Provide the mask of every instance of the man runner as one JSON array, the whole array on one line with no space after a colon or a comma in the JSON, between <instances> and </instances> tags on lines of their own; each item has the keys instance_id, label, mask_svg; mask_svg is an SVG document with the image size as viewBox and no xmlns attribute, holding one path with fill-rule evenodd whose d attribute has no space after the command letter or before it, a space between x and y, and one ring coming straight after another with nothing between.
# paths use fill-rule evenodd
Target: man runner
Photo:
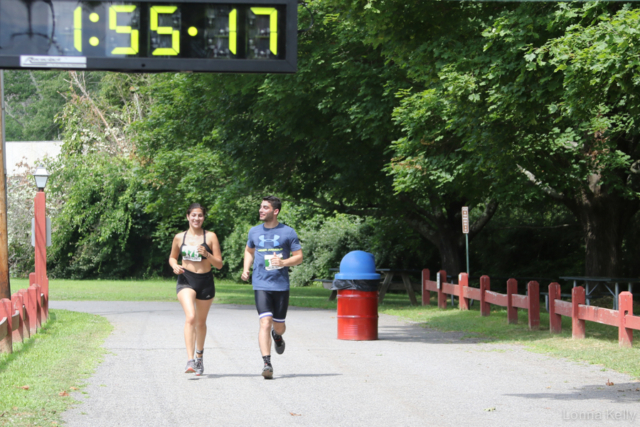
<instances>
[{"instance_id":1,"label":"man runner","mask_svg":"<svg viewBox=\"0 0 640 427\"><path fill-rule=\"evenodd\" d=\"M281 209L281 202L275 195L263 198L259 211L259 219L265 223L254 227L249 231L244 257L244 267L241 279L248 282L250 275L250 269L253 263L253 273L252 282L256 306L259 316L260 325L259 334L259 345L264 363L262 374L265 379L273 379L273 368L271 362L271 338L273 337L276 352L281 355L285 349L285 343L282 337L286 329L285 320L288 307L290 284L288 274L289 267L301 264L303 259L301 247L297 234L292 228L278 222L277 217Z\"/></svg>"}]
</instances>

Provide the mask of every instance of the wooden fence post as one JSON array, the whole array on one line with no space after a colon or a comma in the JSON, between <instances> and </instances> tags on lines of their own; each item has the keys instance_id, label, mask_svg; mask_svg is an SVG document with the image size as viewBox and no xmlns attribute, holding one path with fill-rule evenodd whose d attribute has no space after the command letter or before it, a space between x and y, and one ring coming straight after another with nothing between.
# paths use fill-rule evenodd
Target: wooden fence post
<instances>
[{"instance_id":1,"label":"wooden fence post","mask_svg":"<svg viewBox=\"0 0 640 427\"><path fill-rule=\"evenodd\" d=\"M556 314L556 305L555 301L561 299L561 288L559 284L554 282L549 285L549 321L550 333L561 333L561 315Z\"/></svg>"},{"instance_id":2,"label":"wooden fence post","mask_svg":"<svg viewBox=\"0 0 640 427\"><path fill-rule=\"evenodd\" d=\"M12 305L9 299L3 298L5 299L0 299L0 320L5 316L7 320L7 334L0 342L0 352L8 353L12 353L12 335L11 320L12 314L11 307Z\"/></svg>"},{"instance_id":3,"label":"wooden fence post","mask_svg":"<svg viewBox=\"0 0 640 427\"><path fill-rule=\"evenodd\" d=\"M37 290L33 284L27 290L28 295L27 308L28 315L29 319L29 327L30 335L34 335L37 331L38 325L38 318L37 295Z\"/></svg>"},{"instance_id":4,"label":"wooden fence post","mask_svg":"<svg viewBox=\"0 0 640 427\"><path fill-rule=\"evenodd\" d=\"M481 316L485 317L490 315L490 304L486 302L486 296L485 292L490 290L490 277L486 275L482 275L480 279L480 288L481 292L480 297L480 304Z\"/></svg>"},{"instance_id":5,"label":"wooden fence post","mask_svg":"<svg viewBox=\"0 0 640 427\"><path fill-rule=\"evenodd\" d=\"M429 305L430 303L430 292L427 288L426 282L430 280L430 270L428 269L423 269L422 274L422 305Z\"/></svg>"},{"instance_id":6,"label":"wooden fence post","mask_svg":"<svg viewBox=\"0 0 640 427\"><path fill-rule=\"evenodd\" d=\"M40 325L41 327L45 325L47 319L46 314L46 298L43 298L43 287L38 284L36 284L37 291L38 307L39 319Z\"/></svg>"},{"instance_id":7,"label":"wooden fence post","mask_svg":"<svg viewBox=\"0 0 640 427\"><path fill-rule=\"evenodd\" d=\"M627 328L626 327L625 315L633 316L633 298L631 292L621 292L619 295L618 311L619 309L619 347L631 347L633 340L633 329Z\"/></svg>"},{"instance_id":8,"label":"wooden fence post","mask_svg":"<svg viewBox=\"0 0 640 427\"><path fill-rule=\"evenodd\" d=\"M24 337L28 338L31 336L28 306L29 302L29 297L28 290L24 289L17 290L22 297L22 302L24 306L23 315L24 319L20 318L23 325L23 329Z\"/></svg>"},{"instance_id":9,"label":"wooden fence post","mask_svg":"<svg viewBox=\"0 0 640 427\"><path fill-rule=\"evenodd\" d=\"M466 295L466 291L468 287L468 273L460 273L458 278L459 292L459 310L469 310L469 299L465 297Z\"/></svg>"},{"instance_id":10,"label":"wooden fence post","mask_svg":"<svg viewBox=\"0 0 640 427\"><path fill-rule=\"evenodd\" d=\"M517 308L513 306L512 295L517 293L517 281L512 278L507 281L507 304L508 324L517 324L518 322Z\"/></svg>"},{"instance_id":11,"label":"wooden fence post","mask_svg":"<svg viewBox=\"0 0 640 427\"><path fill-rule=\"evenodd\" d=\"M530 330L538 330L540 323L540 300L539 283L536 281L530 281L528 284L527 295L528 293L528 321Z\"/></svg>"},{"instance_id":12,"label":"wooden fence post","mask_svg":"<svg viewBox=\"0 0 640 427\"><path fill-rule=\"evenodd\" d=\"M585 320L579 319L579 306L580 304L584 305L586 300L585 289L581 286L577 286L572 289L572 337L575 339L581 339L585 338L586 333L585 326Z\"/></svg>"},{"instance_id":13,"label":"wooden fence post","mask_svg":"<svg viewBox=\"0 0 640 427\"><path fill-rule=\"evenodd\" d=\"M29 286L29 290L32 292L31 296L35 301L36 312L35 310L36 315L36 319L37 329L41 328L43 324L42 319L42 311L40 286L36 284Z\"/></svg>"},{"instance_id":14,"label":"wooden fence post","mask_svg":"<svg viewBox=\"0 0 640 427\"><path fill-rule=\"evenodd\" d=\"M442 309L446 309L447 306L446 301L446 295L443 291L443 285L446 281L447 279L447 275L445 270L441 270L439 271L440 277L440 287L437 292L438 296L438 307Z\"/></svg>"},{"instance_id":15,"label":"wooden fence post","mask_svg":"<svg viewBox=\"0 0 640 427\"><path fill-rule=\"evenodd\" d=\"M16 341L24 342L24 309L22 295L18 293L13 294L11 299L14 310L18 310L19 314L18 323L19 323L17 327L13 332L12 338L13 342L18 342Z\"/></svg>"}]
</instances>

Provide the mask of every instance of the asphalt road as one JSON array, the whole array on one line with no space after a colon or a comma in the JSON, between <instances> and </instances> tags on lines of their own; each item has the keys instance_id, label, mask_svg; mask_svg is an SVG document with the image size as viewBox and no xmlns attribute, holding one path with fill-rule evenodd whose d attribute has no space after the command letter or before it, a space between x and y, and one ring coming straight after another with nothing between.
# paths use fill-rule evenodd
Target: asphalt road
<instances>
[{"instance_id":1,"label":"asphalt road","mask_svg":"<svg viewBox=\"0 0 640 427\"><path fill-rule=\"evenodd\" d=\"M257 343L258 319L253 306L213 305L210 313L205 351L205 375L201 377L183 373L186 357L182 336L184 317L179 303L141 302L51 302L51 308L88 312L105 316L116 328L104 345L110 352L82 391L72 394L80 403L62 416L69 426L386 426L471 426L640 425L640 383L625 375L592 366L532 353L518 346L479 343L455 333L443 333L400 321L391 316L380 315L378 341L343 341L337 339L337 320L335 311L291 308L287 316L286 351L282 356L273 352L274 380L264 380L261 375L262 362Z\"/></svg>"}]
</instances>

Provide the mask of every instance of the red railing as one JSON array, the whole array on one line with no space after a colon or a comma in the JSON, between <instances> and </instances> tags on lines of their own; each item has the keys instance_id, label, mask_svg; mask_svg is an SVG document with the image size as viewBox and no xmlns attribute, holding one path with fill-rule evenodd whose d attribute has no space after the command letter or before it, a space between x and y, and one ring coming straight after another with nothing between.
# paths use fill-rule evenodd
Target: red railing
<instances>
[{"instance_id":1,"label":"red railing","mask_svg":"<svg viewBox=\"0 0 640 427\"><path fill-rule=\"evenodd\" d=\"M514 278L507 281L507 294L501 294L490 290L490 277L485 275L480 278L480 288L469 288L467 273L460 273L457 285L441 281L430 281L430 270L424 269L422 275L422 305L428 305L430 300L430 292L437 292L438 308L446 308L446 295L459 296L459 308L463 310L469 310L469 299L480 301L480 309L482 316L490 316L490 304L507 307L508 324L518 324L517 308L528 310L528 323L530 329L538 329L540 320L539 285L535 280L527 284L528 295L521 295L517 293L517 282ZM438 277L446 280L446 271L441 270Z\"/></svg>"},{"instance_id":2,"label":"red railing","mask_svg":"<svg viewBox=\"0 0 640 427\"><path fill-rule=\"evenodd\" d=\"M438 272L438 280L434 281L430 280L430 270L424 269L422 273L422 305L430 305L431 292L437 292L438 308L446 309L446 295L459 296L459 309L469 310L469 299L479 300L481 316L490 316L490 304L507 308L508 324L517 324L517 308L526 309L528 313L529 330L538 329L540 322L540 300L539 285L535 280L527 283L527 295L517 294L517 282L514 278L507 281L507 294L490 291L490 277L485 275L480 278L480 288L472 288L468 286L468 276L465 272L459 275L458 284L446 283L446 271L442 270ZM640 316L633 316L633 298L630 292L619 293L619 310L615 310L585 305L586 299L584 287L573 287L571 302L561 300L560 284L554 282L549 285L549 327L551 333L561 333L561 316L572 317L572 336L576 339L585 338L585 320L617 327L619 328L619 346L631 348L633 340L633 330L640 330Z\"/></svg>"},{"instance_id":3,"label":"red railing","mask_svg":"<svg viewBox=\"0 0 640 427\"><path fill-rule=\"evenodd\" d=\"M572 337L578 339L584 338L586 333L586 320L611 326L618 327L619 346L624 347L631 347L633 340L633 330L640 330L640 317L633 315L633 298L631 292L620 292L618 303L618 310L614 310L600 307L585 305L586 299L585 289L581 286L572 288L572 297L570 302L560 300L560 285L552 282L549 286L549 301L550 333L561 333L561 316L572 317Z\"/></svg>"},{"instance_id":4,"label":"red railing","mask_svg":"<svg viewBox=\"0 0 640 427\"><path fill-rule=\"evenodd\" d=\"M6 298L0 299L0 340L5 339L10 333L12 342L21 342L33 335L43 326L48 316L48 299L40 285L33 283L35 279L34 273L30 273L30 285L28 289L22 289L13 294L10 299Z\"/></svg>"}]
</instances>

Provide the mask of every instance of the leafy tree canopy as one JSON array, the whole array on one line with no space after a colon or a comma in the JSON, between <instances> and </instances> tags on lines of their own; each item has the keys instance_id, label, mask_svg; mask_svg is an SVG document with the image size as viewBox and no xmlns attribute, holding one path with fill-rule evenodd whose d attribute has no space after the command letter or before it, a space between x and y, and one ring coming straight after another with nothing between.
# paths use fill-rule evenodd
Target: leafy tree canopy
<instances>
[{"instance_id":1,"label":"leafy tree canopy","mask_svg":"<svg viewBox=\"0 0 640 427\"><path fill-rule=\"evenodd\" d=\"M6 124L5 122L6 141L23 141L56 140L60 138L60 128L55 122L55 116L61 112L66 101L65 97L69 86L66 72L58 71L38 71L4 70Z\"/></svg>"}]
</instances>

